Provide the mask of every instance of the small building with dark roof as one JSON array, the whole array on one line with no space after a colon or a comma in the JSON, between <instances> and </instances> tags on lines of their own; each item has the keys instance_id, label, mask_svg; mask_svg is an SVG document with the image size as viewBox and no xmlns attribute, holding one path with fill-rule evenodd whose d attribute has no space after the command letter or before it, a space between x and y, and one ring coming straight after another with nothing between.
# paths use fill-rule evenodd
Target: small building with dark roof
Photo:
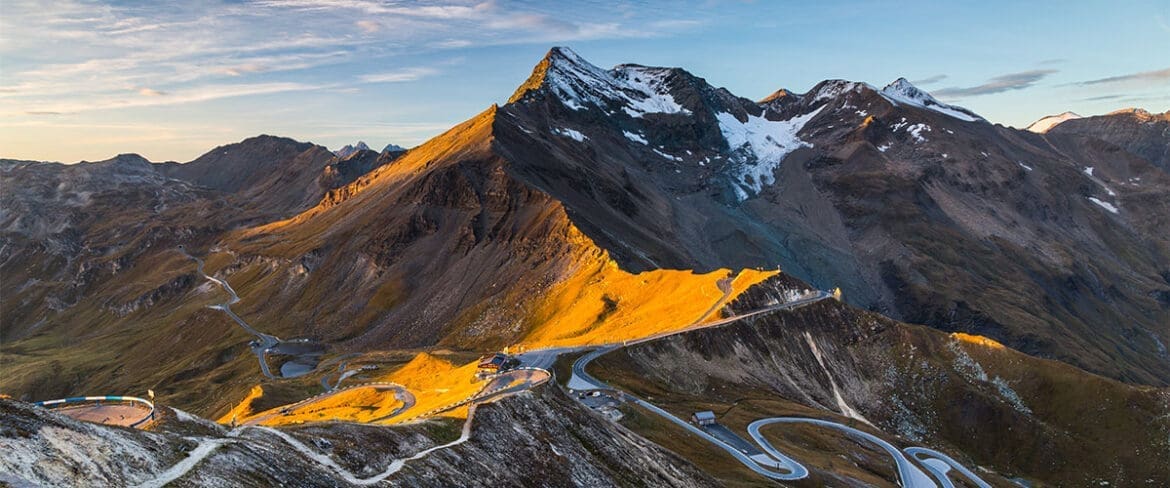
<instances>
[{"instance_id":1,"label":"small building with dark roof","mask_svg":"<svg viewBox=\"0 0 1170 488\"><path fill-rule=\"evenodd\" d=\"M514 367L518 361L506 354L497 352L498 353L486 355L480 358L477 367L477 372L481 374L494 374Z\"/></svg>"},{"instance_id":2,"label":"small building with dark roof","mask_svg":"<svg viewBox=\"0 0 1170 488\"><path fill-rule=\"evenodd\" d=\"M691 420L696 424L700 426L711 425L716 423L716 417L712 411L700 411L693 414Z\"/></svg>"}]
</instances>

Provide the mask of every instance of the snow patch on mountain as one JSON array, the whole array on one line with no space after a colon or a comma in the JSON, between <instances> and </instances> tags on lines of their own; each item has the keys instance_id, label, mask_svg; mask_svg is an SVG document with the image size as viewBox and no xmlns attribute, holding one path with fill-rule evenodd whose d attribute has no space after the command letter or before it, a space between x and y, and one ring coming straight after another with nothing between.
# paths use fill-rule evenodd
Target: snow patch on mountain
<instances>
[{"instance_id":1,"label":"snow patch on mountain","mask_svg":"<svg viewBox=\"0 0 1170 488\"><path fill-rule=\"evenodd\" d=\"M665 69L652 68L630 65L621 65L610 71L616 79L625 83L627 98L631 103L622 109L634 117L640 117L644 114L651 113L678 113L689 114L690 112L677 103L673 97L668 92L665 85L665 76L670 72Z\"/></svg>"},{"instance_id":2,"label":"snow patch on mountain","mask_svg":"<svg viewBox=\"0 0 1170 488\"><path fill-rule=\"evenodd\" d=\"M845 94L850 91L859 91L866 89L878 91L872 84L842 80L830 80L820 83L820 88L810 94L813 102L819 102L825 99L833 99Z\"/></svg>"},{"instance_id":3,"label":"snow patch on mountain","mask_svg":"<svg viewBox=\"0 0 1170 488\"><path fill-rule=\"evenodd\" d=\"M716 113L722 134L731 151L731 158L737 165L733 175L736 184L735 191L741 201L746 199L750 193L757 193L765 186L775 183L774 171L788 154L801 147L812 147L797 137L798 132L823 109L823 106L812 112L783 121L771 121L762 116L747 115L747 120L742 122L730 113Z\"/></svg>"},{"instance_id":4,"label":"snow patch on mountain","mask_svg":"<svg viewBox=\"0 0 1170 488\"><path fill-rule=\"evenodd\" d=\"M653 68L634 65L622 65L607 71L591 64L568 48L560 47L550 51L549 66L544 79L545 84L569 109L582 110L589 104L604 110L615 105L632 117L638 118L651 113L675 113L690 114L669 93L666 86L666 78L672 70L664 68Z\"/></svg>"},{"instance_id":5,"label":"snow patch on mountain","mask_svg":"<svg viewBox=\"0 0 1170 488\"><path fill-rule=\"evenodd\" d=\"M556 128L551 131L555 134L574 139L579 142L584 142L587 138L585 135L578 131L572 129L566 128Z\"/></svg>"},{"instance_id":6,"label":"snow patch on mountain","mask_svg":"<svg viewBox=\"0 0 1170 488\"><path fill-rule=\"evenodd\" d=\"M932 131L931 127L923 123L919 123L908 126L906 130L918 143L926 142L926 138L922 136L922 132L928 132Z\"/></svg>"},{"instance_id":7,"label":"snow patch on mountain","mask_svg":"<svg viewBox=\"0 0 1170 488\"><path fill-rule=\"evenodd\" d=\"M969 110L961 107L942 103L929 94L919 89L904 78L899 78L878 92L882 96L895 105L909 105L927 109L961 120L971 122L982 120L982 118Z\"/></svg>"},{"instance_id":8,"label":"snow patch on mountain","mask_svg":"<svg viewBox=\"0 0 1170 488\"><path fill-rule=\"evenodd\" d=\"M1111 189L1104 181L1094 175L1094 167L1089 166L1083 169L1083 173L1091 180L1103 189L1109 196L1114 197L1116 196L1116 192Z\"/></svg>"},{"instance_id":9,"label":"snow patch on mountain","mask_svg":"<svg viewBox=\"0 0 1170 488\"><path fill-rule=\"evenodd\" d=\"M670 160L680 162L684 160L680 157L674 156L663 152L657 149L652 149L655 153L662 157Z\"/></svg>"},{"instance_id":10,"label":"snow patch on mountain","mask_svg":"<svg viewBox=\"0 0 1170 488\"><path fill-rule=\"evenodd\" d=\"M636 142L644 145L648 145L648 141L644 137L639 134L626 131L623 131L623 135L632 142Z\"/></svg>"},{"instance_id":11,"label":"snow patch on mountain","mask_svg":"<svg viewBox=\"0 0 1170 488\"><path fill-rule=\"evenodd\" d=\"M1054 127L1066 121L1076 119L1083 118L1080 115L1070 111L1059 114L1047 116L1040 119L1028 126L1025 130L1035 133L1046 133Z\"/></svg>"},{"instance_id":12,"label":"snow patch on mountain","mask_svg":"<svg viewBox=\"0 0 1170 488\"><path fill-rule=\"evenodd\" d=\"M815 92L811 94L814 102L836 98L851 91L859 91L866 89L877 91L875 87L866 83L841 80L829 80L822 83L819 89Z\"/></svg>"},{"instance_id":13,"label":"snow patch on mountain","mask_svg":"<svg viewBox=\"0 0 1170 488\"><path fill-rule=\"evenodd\" d=\"M919 143L926 142L925 137L921 134L924 132L932 132L932 128L928 125L923 123L912 124L903 116L900 121L889 127L893 133L905 128L907 133L911 135L915 141Z\"/></svg>"},{"instance_id":14,"label":"snow patch on mountain","mask_svg":"<svg viewBox=\"0 0 1170 488\"><path fill-rule=\"evenodd\" d=\"M1114 214L1119 214L1119 209L1111 203L1103 201L1094 197L1088 197L1089 200L1095 204Z\"/></svg>"}]
</instances>

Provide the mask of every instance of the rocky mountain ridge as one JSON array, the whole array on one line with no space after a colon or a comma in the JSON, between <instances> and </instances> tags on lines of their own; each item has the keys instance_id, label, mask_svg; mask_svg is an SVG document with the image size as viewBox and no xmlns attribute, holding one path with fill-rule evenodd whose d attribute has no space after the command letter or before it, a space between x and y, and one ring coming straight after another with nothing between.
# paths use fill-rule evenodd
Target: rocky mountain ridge
<instances>
[{"instance_id":1,"label":"rocky mountain ridge","mask_svg":"<svg viewBox=\"0 0 1170 488\"><path fill-rule=\"evenodd\" d=\"M553 49L501 111L495 137L517 175L566 203L575 223L630 268L780 267L818 286L842 285L853 303L923 324L989 335L1034 354L1060 358L1111 375L1165 383L1159 343L1165 343L1167 309L1159 300L1169 283L1161 275L1169 248L1161 228L1167 206L1167 174L1147 159L1125 151L1120 158L1105 147L1060 148L1064 142L993 125L961 109L930 102L903 81L881 90L863 83L829 79L801 96L786 92L759 105L715 88L679 69L623 65L606 72L563 50ZM1114 344L1135 349L1121 360L1147 363L1125 373L1115 367ZM1101 282L1139 277L1111 295ZM1136 323L1137 329L1110 331L1090 324ZM990 292L986 283L999 283L1003 291L1032 287L1025 293ZM949 253L962 248L966 261L960 270ZM1094 264L1115 252L1121 253L1107 267ZM1053 302L1043 298L1056 293L1067 296ZM596 195L605 195L608 205L598 206ZM1114 336L1094 346L1097 335Z\"/></svg>"}]
</instances>

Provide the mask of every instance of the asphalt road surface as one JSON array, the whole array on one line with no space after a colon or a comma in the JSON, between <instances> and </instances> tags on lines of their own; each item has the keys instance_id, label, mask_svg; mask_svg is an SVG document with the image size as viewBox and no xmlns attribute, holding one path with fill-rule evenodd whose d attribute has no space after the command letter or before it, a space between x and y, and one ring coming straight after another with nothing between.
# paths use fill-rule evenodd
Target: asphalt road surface
<instances>
[{"instance_id":1,"label":"asphalt road surface","mask_svg":"<svg viewBox=\"0 0 1170 488\"><path fill-rule=\"evenodd\" d=\"M867 432L835 422L817 419L792 417L777 417L757 420L748 425L748 432L758 444L771 454L779 454L759 431L762 426L777 423L808 423L843 431L850 437L872 443L888 453L894 460L897 466L899 478L903 487L908 488L938 488L929 476L915 465L896 447L884 440Z\"/></svg>"},{"instance_id":2,"label":"asphalt road surface","mask_svg":"<svg viewBox=\"0 0 1170 488\"><path fill-rule=\"evenodd\" d=\"M95 403L55 408L52 411L75 419L98 424L122 426L130 426L148 417L151 411L144 406L131 404L100 404Z\"/></svg>"},{"instance_id":3,"label":"asphalt road surface","mask_svg":"<svg viewBox=\"0 0 1170 488\"><path fill-rule=\"evenodd\" d=\"M931 449L920 447L907 447L902 451L918 460L938 478L945 488L953 488L954 485L947 476L948 469L943 469L944 465L961 474L974 484L980 488L992 488L989 484L973 472L944 453Z\"/></svg>"}]
</instances>

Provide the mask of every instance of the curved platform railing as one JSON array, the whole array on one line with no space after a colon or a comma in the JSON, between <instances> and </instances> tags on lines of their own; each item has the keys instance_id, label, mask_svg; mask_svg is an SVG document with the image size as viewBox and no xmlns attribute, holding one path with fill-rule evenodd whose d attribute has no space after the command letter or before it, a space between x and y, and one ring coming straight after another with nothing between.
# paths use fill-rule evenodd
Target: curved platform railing
<instances>
[{"instance_id":1,"label":"curved platform railing","mask_svg":"<svg viewBox=\"0 0 1170 488\"><path fill-rule=\"evenodd\" d=\"M68 397L68 398L34 402L34 405L51 409L73 404L92 402L125 402L142 404L149 408L149 412L147 416L129 425L131 427L136 427L154 418L155 408L154 404L150 401L142 398L129 396L87 396L83 397Z\"/></svg>"}]
</instances>

